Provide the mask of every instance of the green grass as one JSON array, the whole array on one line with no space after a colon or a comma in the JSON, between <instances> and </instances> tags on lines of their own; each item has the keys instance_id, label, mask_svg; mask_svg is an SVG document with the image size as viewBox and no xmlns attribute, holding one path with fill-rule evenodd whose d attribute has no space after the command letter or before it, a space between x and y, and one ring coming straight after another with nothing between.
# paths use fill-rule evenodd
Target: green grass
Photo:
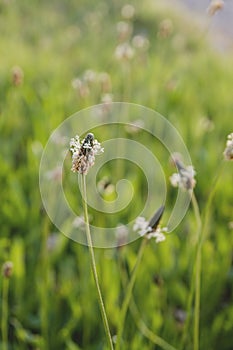
<instances>
[{"instance_id":1,"label":"green grass","mask_svg":"<svg viewBox=\"0 0 233 350\"><path fill-rule=\"evenodd\" d=\"M40 158L50 133L67 117L79 110L100 103L105 92L113 93L113 100L137 103L156 110L167 118L180 132L187 146L197 173L196 195L202 214L212 187L212 181L220 165L227 135L232 131L232 112L233 108L232 89L233 74L231 53L221 54L209 47L202 29L191 23L184 14L154 4L149 0L144 2L132 1L136 11L135 16L131 21L133 35L143 33L151 43L147 52L139 53L129 62L122 64L115 59L114 54L118 42L116 28L117 22L122 21L121 12L123 1L45 1L13 0L0 2L0 99L0 186L1 190L0 229L0 264L10 259L14 264L14 272L9 281L8 310L9 314L8 325L9 350L44 349L90 350L107 348L91 272L87 247L75 243L58 232L47 216L42 205L38 182ZM154 341L148 340L138 326L143 322L155 334L179 350L185 326L174 317L178 309L186 311L195 253L196 220L191 206L183 221L162 245L148 244L137 274L133 294L138 313L127 313L123 336L124 342L122 349L155 349ZM224 168L209 213L202 253L200 329L200 349L210 350L215 349L230 350L232 343L233 313L233 277L232 254L233 232L229 225L232 220L232 164L227 163ZM127 280L136 260L140 242L136 241L120 249L95 250L100 283L112 334L116 334L120 316L120 311L126 288L122 276ZM136 189L134 201L126 211L109 219L113 227L135 216L135 212L139 213L144 204L145 177L130 164L122 165L122 172L126 170ZM89 95L82 98L72 86L72 79L82 76L88 68L98 73L107 71L111 80L111 87L105 88L98 82L89 86ZM174 30L165 38L158 37L158 33L162 20L171 18ZM13 66L20 66L24 73L23 83L17 86L12 81L12 70ZM99 176L110 175L114 184L118 180L113 161L102 170ZM173 170L167 162L168 154L161 149L160 157L164 167L167 181ZM185 350L193 349L193 311L193 307ZM172 210L176 191L169 188L165 216ZM108 137L108 128L95 130L99 141ZM95 223L100 226L103 222L103 215L92 211ZM47 239L55 234L56 244L48 251ZM143 133L140 140L149 147L151 140L147 134ZM67 195L71 194L71 204L74 208L77 202L72 196L73 188L67 188ZM212 129L203 124L203 118L211 120ZM0 278L1 299L4 281ZM128 137L137 137L123 132Z\"/></svg>"}]
</instances>

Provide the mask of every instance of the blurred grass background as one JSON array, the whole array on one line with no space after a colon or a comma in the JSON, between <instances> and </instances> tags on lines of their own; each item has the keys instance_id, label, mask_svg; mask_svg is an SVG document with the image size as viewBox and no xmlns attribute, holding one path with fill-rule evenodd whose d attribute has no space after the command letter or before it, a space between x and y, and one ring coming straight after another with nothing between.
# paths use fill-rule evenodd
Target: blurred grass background
<instances>
[{"instance_id":1,"label":"blurred grass background","mask_svg":"<svg viewBox=\"0 0 233 350\"><path fill-rule=\"evenodd\" d=\"M220 164L227 134L232 133L232 114L233 108L232 89L233 73L231 52L223 53L215 51L206 40L206 32L185 13L180 12L170 6L166 7L161 2L145 1L130 1L136 11L132 18L123 11L124 1L103 1L83 0L57 1L1 0L0 5L0 94L1 98L0 115L0 178L1 198L0 221L0 264L10 259L14 264L14 271L10 280L9 299L9 349L19 350L30 349L104 349L105 339L89 265L87 248L74 243L56 231L43 209L38 186L38 173L41 154L51 132L66 118L78 110L107 100L133 102L154 109L168 118L180 132L189 150L197 175L196 193L201 209L205 207L211 184ZM196 224L191 208L182 223L163 245L149 244L141 266L134 291L135 300L141 317L150 328L178 349L180 345L194 256L193 243L195 236ZM232 247L233 240L232 221L232 164L226 164L211 211L211 216L208 227L209 237L203 248L203 262L201 300L201 349L232 350L233 308L232 302L233 284ZM135 242L118 250L96 250L100 279L112 333L115 332L123 295L121 276L134 265L139 242ZM124 331L125 349L156 349L139 331L132 317L129 313ZM192 349L192 329L185 349ZM143 187L143 176L138 176L137 188ZM135 201L143 207L143 196L138 196ZM122 220L119 213L116 225ZM168 194L173 198L175 191ZM125 43L130 46L118 46ZM167 171L174 171L167 166Z\"/></svg>"}]
</instances>

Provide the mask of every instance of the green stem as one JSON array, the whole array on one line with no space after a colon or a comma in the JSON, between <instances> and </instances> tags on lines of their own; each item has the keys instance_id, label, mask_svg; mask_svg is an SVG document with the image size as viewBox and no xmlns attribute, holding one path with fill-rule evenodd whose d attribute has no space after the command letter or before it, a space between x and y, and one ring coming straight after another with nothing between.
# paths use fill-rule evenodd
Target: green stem
<instances>
[{"instance_id":1,"label":"green stem","mask_svg":"<svg viewBox=\"0 0 233 350\"><path fill-rule=\"evenodd\" d=\"M104 325L105 330L110 350L114 350L113 344L107 317L99 284L97 271L94 253L91 235L90 231L88 214L87 203L86 182L86 180L85 175L82 175L83 201L84 215L86 227L86 233L88 246L91 260L91 266L95 283L97 291L99 304Z\"/></svg>"},{"instance_id":2,"label":"green stem","mask_svg":"<svg viewBox=\"0 0 233 350\"><path fill-rule=\"evenodd\" d=\"M50 349L49 348L49 334L48 313L48 309L49 305L48 301L49 279L49 258L48 254L47 245L49 229L49 222L48 218L46 218L44 224L42 234L42 242L41 253L40 268L42 267L41 271L42 273L40 277L41 278L40 287L41 309L40 313L41 319L41 327L43 339L43 344L44 350Z\"/></svg>"},{"instance_id":3,"label":"green stem","mask_svg":"<svg viewBox=\"0 0 233 350\"><path fill-rule=\"evenodd\" d=\"M194 290L196 290L194 316L195 314L194 335L194 339L197 339L194 343L194 349L199 347L199 328L200 306L200 282L201 260L201 251L204 241L207 237L208 231L208 224L212 202L217 189L219 179L225 164L223 160L218 168L218 170L211 187L211 191L208 197L207 203L201 217L197 201L194 192L192 198L192 202L197 223L199 232L198 237L197 249L195 257L195 267L192 274L192 281L188 300L187 311L187 318L181 342L181 349L183 349L187 338L191 317L191 312L193 300Z\"/></svg>"},{"instance_id":4,"label":"green stem","mask_svg":"<svg viewBox=\"0 0 233 350\"><path fill-rule=\"evenodd\" d=\"M208 199L203 218L201 217L199 207L194 193L193 191L192 202L197 223L198 229L198 237L196 257L195 264L195 289L194 310L194 350L199 350L199 339L200 317L200 305L201 283L202 256L202 247L207 234L208 218L209 220L210 209L213 199L215 193L217 188L219 178L223 168L223 161L218 170L216 176L213 182L212 190L208 198ZM202 228L202 221L204 222L203 229Z\"/></svg>"},{"instance_id":5,"label":"green stem","mask_svg":"<svg viewBox=\"0 0 233 350\"><path fill-rule=\"evenodd\" d=\"M192 202L196 218L198 225L198 236L197 251L195 265L196 266L195 273L195 290L194 311L194 350L199 350L199 332L200 324L199 326L200 320L200 300L201 280L202 258L202 248L204 241L207 236L207 229L210 212L210 209L217 187L221 172L222 172L224 162L222 162L218 169L216 176L213 182L212 190L208 198L207 204L205 210L203 219L201 218L199 209L197 201L194 192L192 198ZM202 221L204 222L202 230Z\"/></svg>"},{"instance_id":6,"label":"green stem","mask_svg":"<svg viewBox=\"0 0 233 350\"><path fill-rule=\"evenodd\" d=\"M137 274L138 268L140 264L144 251L147 242L147 238L143 238L142 242L141 243L136 262L129 282L127 287L125 296L122 307L120 316L119 321L117 336L116 350L119 350L122 339L122 338L124 327L125 320L130 301Z\"/></svg>"},{"instance_id":7,"label":"green stem","mask_svg":"<svg viewBox=\"0 0 233 350\"><path fill-rule=\"evenodd\" d=\"M194 350L199 350L199 338L200 318L200 299L201 279L201 270L202 260L201 247L199 244L198 248L196 262L195 282L195 291L194 310Z\"/></svg>"},{"instance_id":8,"label":"green stem","mask_svg":"<svg viewBox=\"0 0 233 350\"><path fill-rule=\"evenodd\" d=\"M216 192L219 180L222 172L226 163L224 160L223 160L219 166L218 169L217 173L213 181L213 183L211 187L211 191L208 197L207 203L203 214L203 231L201 240L201 244L203 244L205 239L207 238L208 232L207 228L208 226L209 218L210 214L210 210L214 196Z\"/></svg>"},{"instance_id":9,"label":"green stem","mask_svg":"<svg viewBox=\"0 0 233 350\"><path fill-rule=\"evenodd\" d=\"M199 240L201 232L202 224L202 219L200 213L199 206L195 195L193 191L192 198L192 203L194 211L195 216L197 223L197 239Z\"/></svg>"},{"instance_id":10,"label":"green stem","mask_svg":"<svg viewBox=\"0 0 233 350\"><path fill-rule=\"evenodd\" d=\"M130 300L130 303L129 308L132 315L135 321L136 325L141 333L154 344L160 346L162 349L167 350L177 350L177 349L168 343L162 338L160 337L150 330L142 319L139 312L133 297L133 295ZM119 265L120 275L123 287L126 286L127 282L127 278L124 267L122 266L124 265L120 255L119 256L118 261Z\"/></svg>"},{"instance_id":11,"label":"green stem","mask_svg":"<svg viewBox=\"0 0 233 350\"><path fill-rule=\"evenodd\" d=\"M143 335L148 338L151 342L157 345L163 349L166 350L178 350L172 346L163 339L157 335L152 332L146 325L142 320L136 320L137 326ZM131 307L132 309L132 304ZM135 307L135 304L134 305Z\"/></svg>"},{"instance_id":12,"label":"green stem","mask_svg":"<svg viewBox=\"0 0 233 350\"><path fill-rule=\"evenodd\" d=\"M193 191L192 199L192 203L197 223L197 250L195 262L195 289L194 310L194 330L193 328L194 336L194 342L193 346L194 350L199 350L199 331L200 325L199 327L200 319L200 301L201 279L201 270L202 254L201 250L202 250L201 238L202 222L199 208L197 200Z\"/></svg>"},{"instance_id":13,"label":"green stem","mask_svg":"<svg viewBox=\"0 0 233 350\"><path fill-rule=\"evenodd\" d=\"M198 204L197 200L194 193L195 192L191 193L191 198L194 212L197 224L196 250L195 254L194 263L194 267L192 272L190 293L189 294L187 308L187 320L186 320L182 339L181 340L181 349L183 349L186 342L188 336L190 323L191 319L191 313L192 309L193 299L194 297L194 318L193 335L194 339L193 342L193 346L194 350L199 350L199 330L200 308L200 299L201 277L201 250L202 246L201 241L202 243L201 235L202 225L202 221Z\"/></svg>"},{"instance_id":14,"label":"green stem","mask_svg":"<svg viewBox=\"0 0 233 350\"><path fill-rule=\"evenodd\" d=\"M3 278L2 295L2 350L8 350L8 300L9 282L9 278L4 276Z\"/></svg>"},{"instance_id":15,"label":"green stem","mask_svg":"<svg viewBox=\"0 0 233 350\"><path fill-rule=\"evenodd\" d=\"M194 279L195 273L195 268L193 268L192 272L191 281L191 285L189 294L188 298L187 307L187 316L184 327L183 334L181 341L181 345L180 348L181 350L185 349L185 345L187 338L189 334L189 329L191 318L191 314L193 299L194 293L195 277Z\"/></svg>"}]
</instances>

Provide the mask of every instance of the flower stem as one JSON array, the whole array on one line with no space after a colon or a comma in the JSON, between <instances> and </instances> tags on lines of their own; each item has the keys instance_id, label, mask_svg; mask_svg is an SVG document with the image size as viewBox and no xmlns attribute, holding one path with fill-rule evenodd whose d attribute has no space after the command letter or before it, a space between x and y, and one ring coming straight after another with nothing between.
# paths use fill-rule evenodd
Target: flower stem
<instances>
[{"instance_id":1,"label":"flower stem","mask_svg":"<svg viewBox=\"0 0 233 350\"><path fill-rule=\"evenodd\" d=\"M193 346L194 350L199 350L199 330L200 308L200 299L201 277L201 256L202 240L201 236L202 226L202 222L199 208L197 200L194 193L195 192L191 193L191 198L197 225L196 249L195 253L194 262L194 267L192 272L191 283L187 306L187 318L185 323L183 335L181 341L181 349L184 349L187 338L189 331L193 301L194 297L194 317L193 336L194 340L193 341Z\"/></svg>"},{"instance_id":2,"label":"flower stem","mask_svg":"<svg viewBox=\"0 0 233 350\"><path fill-rule=\"evenodd\" d=\"M41 300L40 302L41 308L40 312L41 322L41 327L43 339L44 340L43 347L44 350L48 350L49 348L49 325L48 321L49 307L48 297L49 287L49 257L47 247L48 236L49 230L49 223L48 216L45 220L42 232L42 240L41 255L40 266L41 272L42 274L40 276L41 280L39 286L40 296Z\"/></svg>"},{"instance_id":3,"label":"flower stem","mask_svg":"<svg viewBox=\"0 0 233 350\"><path fill-rule=\"evenodd\" d=\"M9 278L7 277L3 277L2 294L2 321L1 319L2 327L2 350L8 350L8 300L9 282Z\"/></svg>"},{"instance_id":4,"label":"flower stem","mask_svg":"<svg viewBox=\"0 0 233 350\"><path fill-rule=\"evenodd\" d=\"M200 312L200 300L201 278L201 271L202 253L201 234L202 226L202 222L199 208L197 200L193 191L192 199L192 203L197 223L197 248L195 262L195 289L194 310L194 325L193 332L194 338L193 349L195 350L199 350L199 334Z\"/></svg>"},{"instance_id":5,"label":"flower stem","mask_svg":"<svg viewBox=\"0 0 233 350\"><path fill-rule=\"evenodd\" d=\"M97 271L94 253L91 235L90 231L88 214L87 203L86 183L86 179L84 174L82 174L82 178L83 200L84 215L86 227L86 234L88 247L91 260L91 266L95 283L97 291L98 297L99 306L100 308L103 321L107 339L109 344L109 349L114 350L113 344L107 317L99 284Z\"/></svg>"},{"instance_id":6,"label":"flower stem","mask_svg":"<svg viewBox=\"0 0 233 350\"><path fill-rule=\"evenodd\" d=\"M218 170L216 176L213 182L212 190L208 198L207 204L205 208L204 214L205 215L201 216L197 200L195 196L194 191L192 197L192 203L197 223L197 227L198 236L196 256L195 263L195 288L194 311L194 342L193 346L194 350L199 350L199 344L200 312L200 308L201 280L202 258L202 247L207 234L208 218L209 220L210 209L213 199L223 167L223 161ZM203 220L203 225L201 224Z\"/></svg>"},{"instance_id":7,"label":"flower stem","mask_svg":"<svg viewBox=\"0 0 233 350\"><path fill-rule=\"evenodd\" d=\"M220 178L226 163L223 161L222 161L219 166L217 170L217 172L212 184L211 189L211 191L208 197L207 203L203 214L203 231L201 239L201 244L203 244L208 235L208 225L211 209L212 202L218 186L219 180Z\"/></svg>"},{"instance_id":8,"label":"flower stem","mask_svg":"<svg viewBox=\"0 0 233 350\"><path fill-rule=\"evenodd\" d=\"M198 237L196 257L195 266L196 266L195 271L195 289L194 312L194 350L199 350L199 334L200 312L200 300L201 280L202 258L202 247L205 240L207 236L207 229L210 210L214 195L216 191L218 183L223 167L224 162L219 166L217 174L213 182L212 190L208 198L207 204L204 213L203 220L200 214L199 208L194 192L192 198L192 202L198 226ZM202 226L202 220L203 222L203 229Z\"/></svg>"},{"instance_id":9,"label":"flower stem","mask_svg":"<svg viewBox=\"0 0 233 350\"><path fill-rule=\"evenodd\" d=\"M136 322L137 326L143 335L151 341L151 342L165 350L178 350L175 348L164 340L164 339L160 337L151 331L147 326L141 319L137 319ZM132 309L132 305L134 304L131 304L131 311ZM135 303L134 306L136 307Z\"/></svg>"},{"instance_id":10,"label":"flower stem","mask_svg":"<svg viewBox=\"0 0 233 350\"><path fill-rule=\"evenodd\" d=\"M141 243L136 262L134 266L133 272L132 272L130 280L127 287L125 296L122 307L120 316L119 321L117 336L116 350L120 350L120 344L121 344L124 327L125 320L130 301L137 274L138 268L140 264L144 251L147 242L147 238L143 238L142 242Z\"/></svg>"},{"instance_id":11,"label":"flower stem","mask_svg":"<svg viewBox=\"0 0 233 350\"><path fill-rule=\"evenodd\" d=\"M130 300L129 309L140 332L149 340L156 345L160 346L162 350L177 350L177 349L168 343L162 338L157 335L147 327L147 326L141 317L133 296L132 296ZM126 286L127 280L126 272L124 268L123 267L124 263L122 260L121 255L119 255L118 259L120 275L123 287Z\"/></svg>"}]
</instances>

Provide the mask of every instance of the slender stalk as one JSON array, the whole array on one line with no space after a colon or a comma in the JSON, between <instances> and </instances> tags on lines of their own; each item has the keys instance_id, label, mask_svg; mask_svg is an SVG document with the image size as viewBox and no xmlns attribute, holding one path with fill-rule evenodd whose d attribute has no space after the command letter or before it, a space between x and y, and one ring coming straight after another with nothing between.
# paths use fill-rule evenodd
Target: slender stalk
<instances>
[{"instance_id":1,"label":"slender stalk","mask_svg":"<svg viewBox=\"0 0 233 350\"><path fill-rule=\"evenodd\" d=\"M217 170L217 173L213 181L213 183L211 187L211 191L208 197L207 203L205 207L202 220L203 222L203 231L201 239L201 244L203 244L205 239L207 238L208 232L207 227L208 229L208 224L210 213L210 209L216 192L220 177L226 163L223 159Z\"/></svg>"},{"instance_id":2,"label":"slender stalk","mask_svg":"<svg viewBox=\"0 0 233 350\"><path fill-rule=\"evenodd\" d=\"M195 277L194 279L195 273L195 265L192 271L191 282L190 292L189 293L187 305L187 316L184 327L183 334L181 341L180 349L182 350L185 349L185 345L188 335L189 332L188 332L190 324L191 318L191 313L193 300L195 283Z\"/></svg>"},{"instance_id":3,"label":"slender stalk","mask_svg":"<svg viewBox=\"0 0 233 350\"><path fill-rule=\"evenodd\" d=\"M200 237L202 225L202 220L200 212L198 203L194 192L193 191L192 198L192 203L194 211L195 216L197 223L197 239L201 238Z\"/></svg>"},{"instance_id":4,"label":"slender stalk","mask_svg":"<svg viewBox=\"0 0 233 350\"><path fill-rule=\"evenodd\" d=\"M2 350L8 350L8 300L9 282L9 278L4 276L3 278L2 293L2 321L1 319L2 327L1 325L2 331Z\"/></svg>"},{"instance_id":5,"label":"slender stalk","mask_svg":"<svg viewBox=\"0 0 233 350\"><path fill-rule=\"evenodd\" d=\"M223 166L220 166L217 174L213 182L213 187L208 199L203 218L201 217L199 207L194 192L192 198L192 203L197 223L198 229L198 237L196 257L195 264L195 288L194 311L194 342L193 346L194 350L199 350L199 344L200 312L200 304L201 282L202 256L202 247L207 234L207 228L211 205L213 200L214 195L216 191L218 183ZM203 227L202 226L202 221L204 222Z\"/></svg>"},{"instance_id":6,"label":"slender stalk","mask_svg":"<svg viewBox=\"0 0 233 350\"><path fill-rule=\"evenodd\" d=\"M218 183L223 166L220 166L217 174L213 182L213 187L208 199L204 214L203 222L204 222L202 230L202 219L200 213L198 204L195 196L193 192L192 201L194 211L198 225L198 237L197 250L196 259L195 266L196 264L195 275L195 289L194 312L194 350L199 350L199 340L200 306L200 300L201 280L202 258L202 247L205 239L207 235L207 229L210 210L214 195L216 191Z\"/></svg>"},{"instance_id":7,"label":"slender stalk","mask_svg":"<svg viewBox=\"0 0 233 350\"><path fill-rule=\"evenodd\" d=\"M100 308L103 321L107 339L108 340L109 348L112 350L114 350L113 344L107 317L105 309L101 292L98 277L95 259L92 241L89 224L89 222L87 204L86 182L86 180L85 175L82 174L82 178L83 200L84 215L86 227L86 233L89 252L91 260L91 266L95 283L97 291L98 297L99 306Z\"/></svg>"},{"instance_id":8,"label":"slender stalk","mask_svg":"<svg viewBox=\"0 0 233 350\"><path fill-rule=\"evenodd\" d=\"M198 227L198 237L197 249L195 257L195 264L192 275L192 281L188 300L187 311L187 318L181 342L181 349L183 349L186 341L191 318L191 312L194 294L194 290L196 290L195 300L194 315L195 319L194 324L194 337L197 340L194 343L194 349L199 346L199 329L200 307L200 286L201 260L201 251L204 241L207 237L208 232L207 231L211 205L212 205L213 199L216 192L221 173L222 173L225 163L226 162L222 161L218 168L218 170L211 187L211 191L208 197L207 203L203 212L201 216L200 213L197 201L194 192L192 198L192 202L197 223ZM197 341L198 337L198 343Z\"/></svg>"},{"instance_id":9,"label":"slender stalk","mask_svg":"<svg viewBox=\"0 0 233 350\"><path fill-rule=\"evenodd\" d=\"M187 310L187 318L184 329L183 336L181 340L181 349L183 349L187 338L191 319L191 313L192 309L193 299L194 297L194 314L193 337L193 350L199 350L199 331L200 309L200 299L201 277L201 250L202 246L201 242L202 242L201 236L202 226L202 221L198 204L194 191L191 198L194 212L197 224L196 250L195 255L194 262L194 266L191 279L191 286L189 295L188 299Z\"/></svg>"},{"instance_id":10,"label":"slender stalk","mask_svg":"<svg viewBox=\"0 0 233 350\"><path fill-rule=\"evenodd\" d=\"M48 299L49 281L49 258L48 254L47 245L49 229L49 222L48 218L46 218L43 226L42 235L42 242L41 253L40 268L42 267L41 271L42 273L40 277L41 278L40 287L41 308L40 312L41 320L41 327L43 339L44 343L43 342L44 350L48 350L49 348L49 330L48 317L49 309L48 311L49 305Z\"/></svg>"},{"instance_id":11,"label":"slender stalk","mask_svg":"<svg viewBox=\"0 0 233 350\"><path fill-rule=\"evenodd\" d=\"M197 253L196 263L195 282L195 291L194 310L194 347L193 345L194 350L199 350L199 338L200 318L200 299L201 279L201 269L202 261L201 246L199 245Z\"/></svg>"},{"instance_id":12,"label":"slender stalk","mask_svg":"<svg viewBox=\"0 0 233 350\"><path fill-rule=\"evenodd\" d=\"M164 339L153 333L146 325L142 320L136 320L137 327L138 327L142 334L146 337L153 343L165 350L178 350L175 348L164 340ZM132 309L132 303L130 308ZM135 304L134 305L135 307Z\"/></svg>"},{"instance_id":13,"label":"slender stalk","mask_svg":"<svg viewBox=\"0 0 233 350\"><path fill-rule=\"evenodd\" d=\"M194 327L193 332L194 338L193 349L195 350L199 350L199 334L200 312L200 299L201 279L201 275L202 249L201 238L202 222L199 207L194 193L193 191L192 199L192 203L197 223L197 250L195 264L195 289L194 310Z\"/></svg>"},{"instance_id":14,"label":"slender stalk","mask_svg":"<svg viewBox=\"0 0 233 350\"><path fill-rule=\"evenodd\" d=\"M130 301L137 274L138 268L140 264L144 251L147 242L147 238L143 238L140 247L137 257L137 259L129 282L126 291L125 297L123 303L119 320L117 336L116 350L119 350L121 344L124 327L125 320Z\"/></svg>"},{"instance_id":15,"label":"slender stalk","mask_svg":"<svg viewBox=\"0 0 233 350\"><path fill-rule=\"evenodd\" d=\"M168 343L162 338L160 337L150 330L142 319L139 312L133 297L133 294L130 300L129 309L140 332L148 339L153 343L156 345L160 346L162 349L167 350L177 350L177 349ZM123 262L120 256L119 256L118 260L119 264L120 275L123 287L126 286L127 282L127 277L125 271L123 267Z\"/></svg>"}]
</instances>

